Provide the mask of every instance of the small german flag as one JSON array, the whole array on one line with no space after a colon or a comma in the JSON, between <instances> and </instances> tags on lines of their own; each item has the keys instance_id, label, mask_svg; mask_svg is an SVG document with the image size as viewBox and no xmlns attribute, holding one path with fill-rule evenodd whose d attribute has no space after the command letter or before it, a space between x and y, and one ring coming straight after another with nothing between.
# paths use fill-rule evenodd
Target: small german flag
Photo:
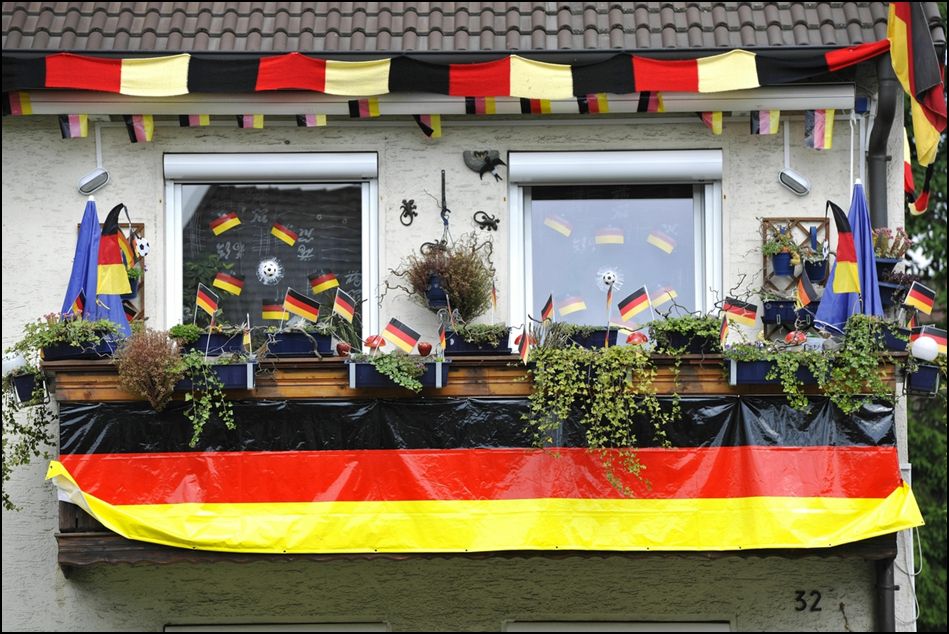
<instances>
[{"instance_id":1,"label":"small german flag","mask_svg":"<svg viewBox=\"0 0 949 634\"><path fill-rule=\"evenodd\" d=\"M567 315L587 309L587 306L582 298L578 296L571 296L564 299L559 308L559 312L562 317Z\"/></svg>"},{"instance_id":2,"label":"small german flag","mask_svg":"<svg viewBox=\"0 0 949 634\"><path fill-rule=\"evenodd\" d=\"M271 229L271 234L273 235L283 242L292 247L298 239L298 234L280 223L274 223Z\"/></svg>"},{"instance_id":3,"label":"small german flag","mask_svg":"<svg viewBox=\"0 0 949 634\"><path fill-rule=\"evenodd\" d=\"M59 118L61 133L63 139L74 138L84 138L88 136L88 115L83 114L77 115L60 115Z\"/></svg>"},{"instance_id":4,"label":"small german flag","mask_svg":"<svg viewBox=\"0 0 949 634\"><path fill-rule=\"evenodd\" d=\"M779 131L780 119L780 110L757 110L751 112L750 125L752 135L771 135L775 134Z\"/></svg>"},{"instance_id":5,"label":"small german flag","mask_svg":"<svg viewBox=\"0 0 949 634\"><path fill-rule=\"evenodd\" d=\"M725 314L722 319L719 336L720 336L720 346L724 349L727 340L729 329L729 320Z\"/></svg>"},{"instance_id":6,"label":"small german flag","mask_svg":"<svg viewBox=\"0 0 949 634\"><path fill-rule=\"evenodd\" d=\"M747 326L754 326L757 318L757 306L734 298L729 297L724 300L723 310L727 319L736 321Z\"/></svg>"},{"instance_id":7,"label":"small german flag","mask_svg":"<svg viewBox=\"0 0 949 634\"><path fill-rule=\"evenodd\" d=\"M83 314L85 301L85 295L84 290L80 290L78 294L71 305L69 313L76 317L82 318Z\"/></svg>"},{"instance_id":8,"label":"small german flag","mask_svg":"<svg viewBox=\"0 0 949 634\"><path fill-rule=\"evenodd\" d=\"M832 288L835 293L861 293L859 275L853 233L848 217L839 206L828 200L826 206L832 209L838 234L837 250L836 254L837 260L833 272L833 281Z\"/></svg>"},{"instance_id":9,"label":"small german flag","mask_svg":"<svg viewBox=\"0 0 949 634\"><path fill-rule=\"evenodd\" d=\"M497 290L496 285L494 281L492 281L491 303L493 311L497 309Z\"/></svg>"},{"instance_id":10,"label":"small german flag","mask_svg":"<svg viewBox=\"0 0 949 634\"><path fill-rule=\"evenodd\" d=\"M818 295L811 282L811 281L805 269L798 281L796 293L796 299L797 307L800 308L807 306L818 299Z\"/></svg>"},{"instance_id":11,"label":"small german flag","mask_svg":"<svg viewBox=\"0 0 949 634\"><path fill-rule=\"evenodd\" d=\"M912 333L909 341L913 342L922 337L928 337L933 339L937 342L938 354L947 355L947 334L946 330L941 329L931 326L916 327L912 329Z\"/></svg>"},{"instance_id":12,"label":"small german flag","mask_svg":"<svg viewBox=\"0 0 949 634\"><path fill-rule=\"evenodd\" d=\"M520 98L520 108L522 114L551 114L551 101L547 99L538 99Z\"/></svg>"},{"instance_id":13,"label":"small german flag","mask_svg":"<svg viewBox=\"0 0 949 634\"><path fill-rule=\"evenodd\" d=\"M131 245L125 235L120 228L117 234L117 240L126 266L129 270L135 265L136 259Z\"/></svg>"},{"instance_id":14,"label":"small german flag","mask_svg":"<svg viewBox=\"0 0 949 634\"><path fill-rule=\"evenodd\" d=\"M652 245L670 255L674 251L676 244L675 240L662 232L658 230L653 230L647 238L647 242Z\"/></svg>"},{"instance_id":15,"label":"small german flag","mask_svg":"<svg viewBox=\"0 0 949 634\"><path fill-rule=\"evenodd\" d=\"M618 308L623 321L628 321L640 313L649 308L650 304L647 290L645 285L628 296L618 304Z\"/></svg>"},{"instance_id":16,"label":"small german flag","mask_svg":"<svg viewBox=\"0 0 949 634\"><path fill-rule=\"evenodd\" d=\"M720 111L716 111L712 112L705 112L697 113L705 126L710 129L713 135L721 135L723 131L723 113Z\"/></svg>"},{"instance_id":17,"label":"small german flag","mask_svg":"<svg viewBox=\"0 0 949 634\"><path fill-rule=\"evenodd\" d=\"M438 334L439 340L439 344L442 350L445 350L447 345L447 336L446 329L444 324L440 324L439 327Z\"/></svg>"},{"instance_id":18,"label":"small german flag","mask_svg":"<svg viewBox=\"0 0 949 634\"><path fill-rule=\"evenodd\" d=\"M311 292L315 295L333 288L339 287L339 283L337 277L334 273L330 272L328 273L315 273L309 275L309 282L311 286Z\"/></svg>"},{"instance_id":19,"label":"small german flag","mask_svg":"<svg viewBox=\"0 0 949 634\"><path fill-rule=\"evenodd\" d=\"M676 299L678 295L674 289L667 287L660 289L651 300L652 306L657 308Z\"/></svg>"},{"instance_id":20,"label":"small german flag","mask_svg":"<svg viewBox=\"0 0 949 634\"><path fill-rule=\"evenodd\" d=\"M179 127L205 127L210 125L210 115L206 114L198 114L194 115L179 115Z\"/></svg>"},{"instance_id":21,"label":"small german flag","mask_svg":"<svg viewBox=\"0 0 949 634\"><path fill-rule=\"evenodd\" d=\"M211 285L236 296L240 295L244 286L245 280L245 276L222 271L217 273Z\"/></svg>"},{"instance_id":22,"label":"small german flag","mask_svg":"<svg viewBox=\"0 0 949 634\"><path fill-rule=\"evenodd\" d=\"M128 321L132 322L139 312L137 308L131 300L123 300L122 304L125 315Z\"/></svg>"},{"instance_id":23,"label":"small german flag","mask_svg":"<svg viewBox=\"0 0 949 634\"><path fill-rule=\"evenodd\" d=\"M354 299L340 288L337 288L337 292L334 301L333 312L339 315L348 322L352 323L355 312L355 303Z\"/></svg>"},{"instance_id":24,"label":"small german flag","mask_svg":"<svg viewBox=\"0 0 949 634\"><path fill-rule=\"evenodd\" d=\"M153 138L155 128L153 115L145 114L143 115L124 115L123 117L127 130L128 135L131 143L147 142L151 142Z\"/></svg>"},{"instance_id":25,"label":"small german flag","mask_svg":"<svg viewBox=\"0 0 949 634\"><path fill-rule=\"evenodd\" d=\"M609 113L608 97L606 93L594 93L577 97L578 105L578 110L580 114L592 114Z\"/></svg>"},{"instance_id":26,"label":"small german flag","mask_svg":"<svg viewBox=\"0 0 949 634\"><path fill-rule=\"evenodd\" d=\"M496 102L495 97L466 97L465 102L466 114L479 115L492 115L496 114Z\"/></svg>"},{"instance_id":27,"label":"small german flag","mask_svg":"<svg viewBox=\"0 0 949 634\"><path fill-rule=\"evenodd\" d=\"M96 295L114 295L129 294L131 290L126 266L124 262L118 237L121 232L118 220L119 214L125 205L120 203L111 210L103 224L99 244L97 266L97 278Z\"/></svg>"},{"instance_id":28,"label":"small german flag","mask_svg":"<svg viewBox=\"0 0 949 634\"><path fill-rule=\"evenodd\" d=\"M554 304L552 294L550 294L545 304L542 309L541 314L541 321L553 320L554 314Z\"/></svg>"},{"instance_id":29,"label":"small german flag","mask_svg":"<svg viewBox=\"0 0 949 634\"><path fill-rule=\"evenodd\" d=\"M283 306L279 300L262 300L262 319L267 320L285 320L289 318L290 314L284 310Z\"/></svg>"},{"instance_id":30,"label":"small german flag","mask_svg":"<svg viewBox=\"0 0 949 634\"><path fill-rule=\"evenodd\" d=\"M383 338L405 352L410 353L417 343L421 335L393 317L382 332Z\"/></svg>"},{"instance_id":31,"label":"small german flag","mask_svg":"<svg viewBox=\"0 0 949 634\"><path fill-rule=\"evenodd\" d=\"M525 325L522 333L519 338L518 351L523 363L526 365L528 362L530 346L530 334L527 326Z\"/></svg>"},{"instance_id":32,"label":"small german flag","mask_svg":"<svg viewBox=\"0 0 949 634\"><path fill-rule=\"evenodd\" d=\"M935 297L935 292L927 287L917 282L913 282L902 305L915 308L927 315L931 314L934 305Z\"/></svg>"},{"instance_id":33,"label":"small german flag","mask_svg":"<svg viewBox=\"0 0 949 634\"><path fill-rule=\"evenodd\" d=\"M426 137L433 138L441 138L442 134L441 119L441 115L437 114L432 115L412 115L419 128Z\"/></svg>"},{"instance_id":34,"label":"small german flag","mask_svg":"<svg viewBox=\"0 0 949 634\"><path fill-rule=\"evenodd\" d=\"M210 228L214 235L218 236L231 229L241 224L241 222L236 213L230 213L222 214L209 223Z\"/></svg>"},{"instance_id":35,"label":"small german flag","mask_svg":"<svg viewBox=\"0 0 949 634\"><path fill-rule=\"evenodd\" d=\"M283 305L284 310L297 315L315 323L319 315L320 307L320 303L314 299L295 291L291 288L287 289Z\"/></svg>"},{"instance_id":36,"label":"small german flag","mask_svg":"<svg viewBox=\"0 0 949 634\"><path fill-rule=\"evenodd\" d=\"M637 103L636 112L641 113L647 113L664 112L664 105L662 95L655 91L642 91L637 94Z\"/></svg>"},{"instance_id":37,"label":"small german flag","mask_svg":"<svg viewBox=\"0 0 949 634\"><path fill-rule=\"evenodd\" d=\"M260 129L264 128L264 114L244 114L242 115L236 115L236 118L239 128L254 129Z\"/></svg>"},{"instance_id":38,"label":"small german flag","mask_svg":"<svg viewBox=\"0 0 949 634\"><path fill-rule=\"evenodd\" d=\"M918 327L917 311L913 310L907 322L906 328L910 330L914 329L914 328Z\"/></svg>"},{"instance_id":39,"label":"small german flag","mask_svg":"<svg viewBox=\"0 0 949 634\"><path fill-rule=\"evenodd\" d=\"M570 237L572 233L573 229L572 225L565 219L557 215L547 215L544 220L544 225L550 228L566 237Z\"/></svg>"},{"instance_id":40,"label":"small german flag","mask_svg":"<svg viewBox=\"0 0 949 634\"><path fill-rule=\"evenodd\" d=\"M600 245L615 244L619 245L624 244L624 233L623 229L615 227L605 227L597 231L595 237L595 243Z\"/></svg>"},{"instance_id":41,"label":"small german flag","mask_svg":"<svg viewBox=\"0 0 949 634\"><path fill-rule=\"evenodd\" d=\"M210 315L214 315L218 308L219 301L219 297L205 285L199 282L198 286L196 300L196 305Z\"/></svg>"},{"instance_id":42,"label":"small german flag","mask_svg":"<svg viewBox=\"0 0 949 634\"><path fill-rule=\"evenodd\" d=\"M379 102L377 96L368 98L348 101L348 105L349 113L351 118L372 118L380 116Z\"/></svg>"},{"instance_id":43,"label":"small german flag","mask_svg":"<svg viewBox=\"0 0 949 634\"><path fill-rule=\"evenodd\" d=\"M248 351L246 352L252 352L252 340L251 329L249 324L244 324L243 328L242 343L243 347Z\"/></svg>"},{"instance_id":44,"label":"small german flag","mask_svg":"<svg viewBox=\"0 0 949 634\"><path fill-rule=\"evenodd\" d=\"M828 150L832 148L835 109L823 109L821 110L809 110L805 111L805 118L804 127L805 137L804 142L805 146L811 148L819 150Z\"/></svg>"},{"instance_id":45,"label":"small german flag","mask_svg":"<svg viewBox=\"0 0 949 634\"><path fill-rule=\"evenodd\" d=\"M327 114L305 114L296 116L297 127L323 127L327 125Z\"/></svg>"}]
</instances>

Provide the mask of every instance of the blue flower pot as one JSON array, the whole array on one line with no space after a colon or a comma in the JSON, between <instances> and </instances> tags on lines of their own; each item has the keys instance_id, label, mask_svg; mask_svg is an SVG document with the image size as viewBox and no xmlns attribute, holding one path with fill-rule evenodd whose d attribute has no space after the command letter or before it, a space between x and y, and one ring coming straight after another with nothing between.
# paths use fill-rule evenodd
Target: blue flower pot
<instances>
[{"instance_id":1,"label":"blue flower pot","mask_svg":"<svg viewBox=\"0 0 949 634\"><path fill-rule=\"evenodd\" d=\"M782 276L793 276L793 267L791 264L791 253L779 253L772 256L772 268L775 275Z\"/></svg>"},{"instance_id":2,"label":"blue flower pot","mask_svg":"<svg viewBox=\"0 0 949 634\"><path fill-rule=\"evenodd\" d=\"M108 337L94 343L87 344L83 346L74 346L64 343L51 345L42 349L42 357L44 361L73 360L91 360L112 357L117 347L117 343L114 338Z\"/></svg>"},{"instance_id":3,"label":"blue flower pot","mask_svg":"<svg viewBox=\"0 0 949 634\"><path fill-rule=\"evenodd\" d=\"M506 336L496 345L485 343L479 344L467 342L460 336L451 331L446 331L445 356L486 355L508 355L512 353Z\"/></svg>"},{"instance_id":4,"label":"blue flower pot","mask_svg":"<svg viewBox=\"0 0 949 634\"><path fill-rule=\"evenodd\" d=\"M879 282L880 295L883 308L887 308L893 305L898 292L903 286L900 284L888 282Z\"/></svg>"},{"instance_id":5,"label":"blue flower pot","mask_svg":"<svg viewBox=\"0 0 949 634\"><path fill-rule=\"evenodd\" d=\"M820 283L824 281L827 275L827 259L815 262L804 262L804 269L807 274L812 283Z\"/></svg>"},{"instance_id":6,"label":"blue flower pot","mask_svg":"<svg viewBox=\"0 0 949 634\"><path fill-rule=\"evenodd\" d=\"M920 364L915 372L909 373L907 377L907 387L910 392L934 395L938 391L940 378L940 369L936 366L925 364Z\"/></svg>"},{"instance_id":7,"label":"blue flower pot","mask_svg":"<svg viewBox=\"0 0 949 634\"><path fill-rule=\"evenodd\" d=\"M902 261L900 258L885 258L877 257L875 260L878 280L886 280L895 268L898 263Z\"/></svg>"},{"instance_id":8,"label":"blue flower pot","mask_svg":"<svg viewBox=\"0 0 949 634\"><path fill-rule=\"evenodd\" d=\"M895 331L885 327L881 331L882 346L886 350L894 352L906 352L909 344L910 331L908 329L900 328Z\"/></svg>"},{"instance_id":9,"label":"blue flower pot","mask_svg":"<svg viewBox=\"0 0 949 634\"><path fill-rule=\"evenodd\" d=\"M10 377L14 389L17 400L20 404L29 402L33 400L33 395L36 385L36 375L32 373Z\"/></svg>"},{"instance_id":10,"label":"blue flower pot","mask_svg":"<svg viewBox=\"0 0 949 634\"><path fill-rule=\"evenodd\" d=\"M394 388L403 389L375 368L371 363L349 361L347 365L349 372L350 388L355 389L374 388ZM450 360L440 362L425 363L425 371L419 379L424 387L441 388L447 385Z\"/></svg>"},{"instance_id":11,"label":"blue flower pot","mask_svg":"<svg viewBox=\"0 0 949 634\"><path fill-rule=\"evenodd\" d=\"M243 333L226 334L218 333L200 335L196 341L183 347L183 350L188 351L194 350L199 352L208 356L218 356L228 353L239 353L243 352Z\"/></svg>"},{"instance_id":12,"label":"blue flower pot","mask_svg":"<svg viewBox=\"0 0 949 634\"><path fill-rule=\"evenodd\" d=\"M429 284L426 293L426 297L429 307L437 309L438 308L447 307L448 303L448 297L446 292L443 287L443 280L439 275L433 274L429 277Z\"/></svg>"},{"instance_id":13,"label":"blue flower pot","mask_svg":"<svg viewBox=\"0 0 949 634\"><path fill-rule=\"evenodd\" d=\"M224 364L211 366L213 371L223 384L223 389L228 390L236 389L245 390L252 390L255 386L255 378L256 363L239 363L237 364ZM175 391L186 391L191 390L194 386L192 379L186 378L178 382L175 386ZM201 388L200 384L197 389Z\"/></svg>"},{"instance_id":14,"label":"blue flower pot","mask_svg":"<svg viewBox=\"0 0 949 634\"><path fill-rule=\"evenodd\" d=\"M313 333L306 334L301 332L289 331L275 333L268 343L267 350L268 356L279 357L299 357L314 356L314 350L321 356L333 356L333 336Z\"/></svg>"},{"instance_id":15,"label":"blue flower pot","mask_svg":"<svg viewBox=\"0 0 949 634\"><path fill-rule=\"evenodd\" d=\"M569 338L571 342L583 348L592 349L597 349L606 347L607 338L608 336L609 346L616 345L618 330L614 328L610 329L608 335L606 328L592 331L592 333L586 336L578 334L573 335Z\"/></svg>"},{"instance_id":16,"label":"blue flower pot","mask_svg":"<svg viewBox=\"0 0 949 634\"><path fill-rule=\"evenodd\" d=\"M793 327L798 317L794 300L769 300L763 302L763 307L762 322L768 324L782 324Z\"/></svg>"},{"instance_id":17,"label":"blue flower pot","mask_svg":"<svg viewBox=\"0 0 949 634\"><path fill-rule=\"evenodd\" d=\"M135 299L138 295L140 283L140 278L129 278L129 283L131 289L129 293L123 294L119 297L124 300L130 300Z\"/></svg>"},{"instance_id":18,"label":"blue flower pot","mask_svg":"<svg viewBox=\"0 0 949 634\"><path fill-rule=\"evenodd\" d=\"M729 385L748 385L779 384L781 379L768 379L767 376L775 366L774 362L768 361L742 361L730 360L730 370ZM817 380L809 369L802 367L797 370L796 375L800 383L806 385L812 385L817 384Z\"/></svg>"}]
</instances>

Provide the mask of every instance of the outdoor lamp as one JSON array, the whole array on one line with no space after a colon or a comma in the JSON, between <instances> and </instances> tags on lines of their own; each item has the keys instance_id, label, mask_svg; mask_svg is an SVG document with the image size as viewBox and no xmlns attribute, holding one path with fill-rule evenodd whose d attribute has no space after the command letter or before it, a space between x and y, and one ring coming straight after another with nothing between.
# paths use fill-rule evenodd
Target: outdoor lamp
<instances>
[{"instance_id":1,"label":"outdoor lamp","mask_svg":"<svg viewBox=\"0 0 949 634\"><path fill-rule=\"evenodd\" d=\"M912 343L911 352L913 356L924 361L932 361L938 356L938 345L934 338L925 336L921 336Z\"/></svg>"}]
</instances>

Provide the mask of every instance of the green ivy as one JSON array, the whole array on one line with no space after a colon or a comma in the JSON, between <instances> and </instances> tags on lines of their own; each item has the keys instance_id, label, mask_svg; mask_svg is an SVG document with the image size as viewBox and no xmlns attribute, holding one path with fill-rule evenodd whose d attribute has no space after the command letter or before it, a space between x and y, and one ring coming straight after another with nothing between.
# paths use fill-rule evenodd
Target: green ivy
<instances>
[{"instance_id":1,"label":"green ivy","mask_svg":"<svg viewBox=\"0 0 949 634\"><path fill-rule=\"evenodd\" d=\"M650 331L656 351L660 353L679 356L685 352L685 347L670 345L670 335L679 334L689 340L707 340L711 346L710 352L720 353L719 334L722 319L709 315L683 315L650 322Z\"/></svg>"},{"instance_id":2,"label":"green ivy","mask_svg":"<svg viewBox=\"0 0 949 634\"><path fill-rule=\"evenodd\" d=\"M424 363L420 357L412 356L397 351L389 354L376 354L368 356L362 356L361 359L371 363L377 371L384 375L398 385L414 392L420 392L423 386L420 380L425 370Z\"/></svg>"},{"instance_id":3,"label":"green ivy","mask_svg":"<svg viewBox=\"0 0 949 634\"><path fill-rule=\"evenodd\" d=\"M191 380L193 386L185 395L186 408L184 414L193 425L193 434L189 446L194 447L199 439L204 427L215 413L230 431L236 428L235 424L232 403L227 399L222 382L213 369L213 364L198 351L192 351L182 356L185 377ZM228 363L230 359L217 358L214 363Z\"/></svg>"},{"instance_id":4,"label":"green ivy","mask_svg":"<svg viewBox=\"0 0 949 634\"><path fill-rule=\"evenodd\" d=\"M503 324L458 324L453 328L453 332L462 338L465 342L476 345L487 345L496 346L500 345L502 341L506 341L509 333L508 327Z\"/></svg>"},{"instance_id":5,"label":"green ivy","mask_svg":"<svg viewBox=\"0 0 949 634\"><path fill-rule=\"evenodd\" d=\"M19 510L5 488L15 467L27 465L36 457L51 458L48 449L54 443L53 426L58 417L54 409L46 398L44 378L41 372L35 368L27 368L24 373L33 373L35 380L34 388L30 401L22 403L17 400L12 382L13 375L4 376L2 384L2 503L5 510Z\"/></svg>"}]
</instances>

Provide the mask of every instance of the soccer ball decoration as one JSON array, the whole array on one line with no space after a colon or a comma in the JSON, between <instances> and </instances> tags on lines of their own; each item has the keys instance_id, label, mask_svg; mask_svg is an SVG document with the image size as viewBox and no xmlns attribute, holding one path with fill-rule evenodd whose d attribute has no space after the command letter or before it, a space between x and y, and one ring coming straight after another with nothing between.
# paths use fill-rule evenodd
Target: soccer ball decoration
<instances>
[{"instance_id":1,"label":"soccer ball decoration","mask_svg":"<svg viewBox=\"0 0 949 634\"><path fill-rule=\"evenodd\" d=\"M618 269L608 267L597 270L596 277L596 281L598 288L605 293L611 286L616 292L623 286L623 275Z\"/></svg>"},{"instance_id":2,"label":"soccer ball decoration","mask_svg":"<svg viewBox=\"0 0 949 634\"><path fill-rule=\"evenodd\" d=\"M135 246L135 250L139 258L143 258L147 256L150 252L150 244L146 239L135 236L133 238Z\"/></svg>"},{"instance_id":3,"label":"soccer ball decoration","mask_svg":"<svg viewBox=\"0 0 949 634\"><path fill-rule=\"evenodd\" d=\"M260 282L266 285L277 285L284 275L284 268L277 258L268 258L263 260L258 264L257 271L257 276Z\"/></svg>"}]
</instances>

